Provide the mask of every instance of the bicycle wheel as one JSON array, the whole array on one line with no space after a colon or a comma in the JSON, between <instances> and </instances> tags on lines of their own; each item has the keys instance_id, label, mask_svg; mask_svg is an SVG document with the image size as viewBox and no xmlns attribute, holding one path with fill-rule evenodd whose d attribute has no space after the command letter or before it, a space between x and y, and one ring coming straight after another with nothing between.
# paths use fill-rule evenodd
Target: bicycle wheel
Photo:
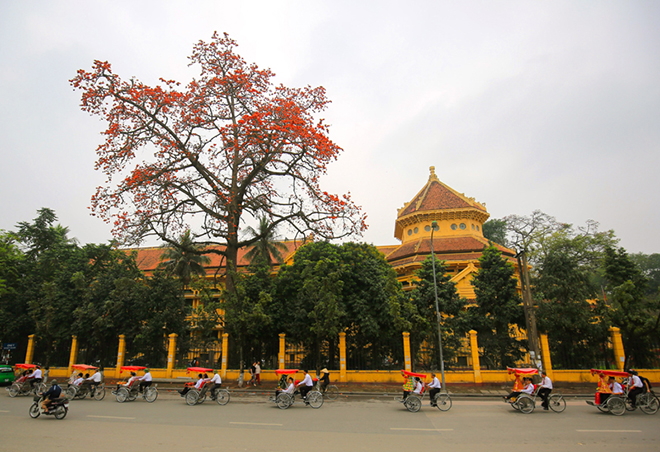
<instances>
[{"instance_id":1,"label":"bicycle wheel","mask_svg":"<svg viewBox=\"0 0 660 452\"><path fill-rule=\"evenodd\" d=\"M69 400L73 400L78 392L76 387L74 386L69 386L66 391L66 398Z\"/></svg>"},{"instance_id":2,"label":"bicycle wheel","mask_svg":"<svg viewBox=\"0 0 660 452\"><path fill-rule=\"evenodd\" d=\"M196 405L199 398L199 393L195 390L191 390L186 394L185 399L186 403L190 406L192 406Z\"/></svg>"},{"instance_id":3,"label":"bicycle wheel","mask_svg":"<svg viewBox=\"0 0 660 452\"><path fill-rule=\"evenodd\" d=\"M293 402L293 398L288 394L284 393L280 393L279 395L278 393L276 400L277 406L281 409L285 409L289 408L292 404Z\"/></svg>"},{"instance_id":4,"label":"bicycle wheel","mask_svg":"<svg viewBox=\"0 0 660 452\"><path fill-rule=\"evenodd\" d=\"M125 388L119 388L116 392L116 401L120 403L122 403L126 402L129 398L129 391Z\"/></svg>"},{"instance_id":5,"label":"bicycle wheel","mask_svg":"<svg viewBox=\"0 0 660 452\"><path fill-rule=\"evenodd\" d=\"M220 389L216 391L216 401L219 405L223 406L230 402L230 394L228 390L224 389Z\"/></svg>"},{"instance_id":6,"label":"bicycle wheel","mask_svg":"<svg viewBox=\"0 0 660 452\"><path fill-rule=\"evenodd\" d=\"M535 404L532 398L527 396L520 396L517 401L517 403L519 406L520 411L525 414L529 414L533 412L535 408Z\"/></svg>"},{"instance_id":7,"label":"bicycle wheel","mask_svg":"<svg viewBox=\"0 0 660 452\"><path fill-rule=\"evenodd\" d=\"M549 397L548 401L548 405L551 410L555 412L559 413L564 411L566 407L566 403L562 395L556 394L558 395L553 395Z\"/></svg>"},{"instance_id":8,"label":"bicycle wheel","mask_svg":"<svg viewBox=\"0 0 660 452\"><path fill-rule=\"evenodd\" d=\"M325 393L324 394L324 398L326 398L329 400L335 400L339 397L339 392L337 386L333 385L329 385L326 389Z\"/></svg>"},{"instance_id":9,"label":"bicycle wheel","mask_svg":"<svg viewBox=\"0 0 660 452\"><path fill-rule=\"evenodd\" d=\"M320 408L323 404L324 400L322 395L320 392L316 391L310 391L307 395L307 401L312 408L316 409Z\"/></svg>"},{"instance_id":10,"label":"bicycle wheel","mask_svg":"<svg viewBox=\"0 0 660 452\"><path fill-rule=\"evenodd\" d=\"M440 393L436 395L434 402L436 407L441 411L448 411L452 406L452 401L449 395Z\"/></svg>"},{"instance_id":11,"label":"bicycle wheel","mask_svg":"<svg viewBox=\"0 0 660 452\"><path fill-rule=\"evenodd\" d=\"M632 411L636 410L636 406L634 406L632 405L632 401L628 398L626 396L625 401L625 407L626 411Z\"/></svg>"},{"instance_id":12,"label":"bicycle wheel","mask_svg":"<svg viewBox=\"0 0 660 452\"><path fill-rule=\"evenodd\" d=\"M15 383L11 385L8 390L9 394L9 396L13 398L17 396L18 395L20 391L20 386L17 384Z\"/></svg>"},{"instance_id":13,"label":"bicycle wheel","mask_svg":"<svg viewBox=\"0 0 660 452\"><path fill-rule=\"evenodd\" d=\"M409 395L404 403L409 412L418 412L421 408L421 400L418 396Z\"/></svg>"},{"instance_id":14,"label":"bicycle wheel","mask_svg":"<svg viewBox=\"0 0 660 452\"><path fill-rule=\"evenodd\" d=\"M153 403L157 398L158 397L158 393L157 388L153 387L150 387L145 389L145 397L144 395L145 400L149 403Z\"/></svg>"},{"instance_id":15,"label":"bicycle wheel","mask_svg":"<svg viewBox=\"0 0 660 452\"><path fill-rule=\"evenodd\" d=\"M102 385L95 390L94 395L94 399L98 401L100 401L104 399L105 395L105 387Z\"/></svg>"},{"instance_id":16,"label":"bicycle wheel","mask_svg":"<svg viewBox=\"0 0 660 452\"><path fill-rule=\"evenodd\" d=\"M623 399L619 397L614 397L610 396L607 401L607 405L609 412L616 416L620 416L624 414L626 410L625 403Z\"/></svg>"},{"instance_id":17,"label":"bicycle wheel","mask_svg":"<svg viewBox=\"0 0 660 452\"><path fill-rule=\"evenodd\" d=\"M31 418L38 418L40 415L40 411L38 403L37 404L36 402L31 405L29 410L29 414Z\"/></svg>"},{"instance_id":18,"label":"bicycle wheel","mask_svg":"<svg viewBox=\"0 0 660 452\"><path fill-rule=\"evenodd\" d=\"M642 411L646 414L652 415L657 413L660 407L660 402L656 397L649 393L643 395L644 397L638 395L639 406Z\"/></svg>"}]
</instances>

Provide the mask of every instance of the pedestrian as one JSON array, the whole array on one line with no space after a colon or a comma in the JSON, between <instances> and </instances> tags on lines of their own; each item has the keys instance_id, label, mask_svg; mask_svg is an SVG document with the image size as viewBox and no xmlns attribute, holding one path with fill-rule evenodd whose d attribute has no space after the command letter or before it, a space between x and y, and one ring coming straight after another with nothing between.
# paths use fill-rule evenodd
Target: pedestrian
<instances>
[{"instance_id":1,"label":"pedestrian","mask_svg":"<svg viewBox=\"0 0 660 452\"><path fill-rule=\"evenodd\" d=\"M260 385L260 378L261 368L259 362L257 362L259 361L255 362L255 366L256 384L259 385Z\"/></svg>"}]
</instances>

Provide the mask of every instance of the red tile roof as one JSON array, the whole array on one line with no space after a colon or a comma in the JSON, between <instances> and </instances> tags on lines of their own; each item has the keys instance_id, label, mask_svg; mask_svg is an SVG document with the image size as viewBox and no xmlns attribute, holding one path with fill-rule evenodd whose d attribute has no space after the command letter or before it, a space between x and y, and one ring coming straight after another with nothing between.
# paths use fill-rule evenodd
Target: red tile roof
<instances>
[{"instance_id":1,"label":"red tile roof","mask_svg":"<svg viewBox=\"0 0 660 452\"><path fill-rule=\"evenodd\" d=\"M434 253L439 256L444 255L453 256L457 253L467 253L474 252L478 259L485 246L488 246L488 240L466 235L465 237L454 237L436 238L433 243L434 247ZM421 255L425 257L431 253L431 242L430 238L424 238L417 241L409 242L401 245L395 250L386 255L386 259L391 263L400 259L417 255ZM512 251L500 245L496 244L494 245L505 255L513 256ZM455 256L449 260L456 260Z\"/></svg>"},{"instance_id":2,"label":"red tile roof","mask_svg":"<svg viewBox=\"0 0 660 452\"><path fill-rule=\"evenodd\" d=\"M436 178L431 178L421 192L399 213L399 217L422 211L427 211L448 209L475 208L486 213L486 209L482 205L454 192L453 190L441 183Z\"/></svg>"}]
</instances>

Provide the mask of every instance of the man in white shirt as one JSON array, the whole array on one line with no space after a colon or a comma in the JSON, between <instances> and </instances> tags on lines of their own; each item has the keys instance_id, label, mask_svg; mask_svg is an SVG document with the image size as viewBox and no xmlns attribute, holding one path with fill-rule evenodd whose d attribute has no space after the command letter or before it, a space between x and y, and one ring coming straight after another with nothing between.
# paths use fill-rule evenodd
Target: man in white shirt
<instances>
[{"instance_id":1,"label":"man in white shirt","mask_svg":"<svg viewBox=\"0 0 660 452\"><path fill-rule=\"evenodd\" d=\"M28 380L30 384L30 386L33 390L35 384L41 383L42 379L42 372L40 368L40 366L36 366L36 367L32 373L28 376Z\"/></svg>"},{"instance_id":2,"label":"man in white shirt","mask_svg":"<svg viewBox=\"0 0 660 452\"><path fill-rule=\"evenodd\" d=\"M549 410L548 403L548 398L550 393L552 392L553 386L551 379L547 375L544 370L542 373L541 387L539 390L538 394L542 399L542 406L544 410Z\"/></svg>"},{"instance_id":3,"label":"man in white shirt","mask_svg":"<svg viewBox=\"0 0 660 452\"><path fill-rule=\"evenodd\" d=\"M631 402L633 408L636 404L636 396L644 392L644 386L636 371L629 371L632 375L632 383L629 390L628 397Z\"/></svg>"},{"instance_id":4,"label":"man in white shirt","mask_svg":"<svg viewBox=\"0 0 660 452\"><path fill-rule=\"evenodd\" d=\"M430 389L429 393L431 406L436 406L435 400L435 396L439 393L442 388L441 384L435 373L431 373L432 377L433 377L432 381L428 386Z\"/></svg>"},{"instance_id":5,"label":"man in white shirt","mask_svg":"<svg viewBox=\"0 0 660 452\"><path fill-rule=\"evenodd\" d=\"M77 375L77 379L74 380L73 385L77 387L80 387L84 380L82 372Z\"/></svg>"},{"instance_id":6,"label":"man in white shirt","mask_svg":"<svg viewBox=\"0 0 660 452\"><path fill-rule=\"evenodd\" d=\"M420 395L422 392L424 386L419 377L416 377L415 389L413 392L418 395Z\"/></svg>"},{"instance_id":7,"label":"man in white shirt","mask_svg":"<svg viewBox=\"0 0 660 452\"><path fill-rule=\"evenodd\" d=\"M210 380L208 384L206 385L205 390L207 389L210 390L211 397L212 401L216 399L216 389L221 387L221 378L217 372L215 372L214 376Z\"/></svg>"},{"instance_id":8,"label":"man in white shirt","mask_svg":"<svg viewBox=\"0 0 660 452\"><path fill-rule=\"evenodd\" d=\"M297 387L299 388L301 396L302 396L305 401L305 403L307 403L306 398L307 394L313 387L313 383L312 379L307 370L302 370L305 374L305 376L303 380L299 383Z\"/></svg>"},{"instance_id":9,"label":"man in white shirt","mask_svg":"<svg viewBox=\"0 0 660 452\"><path fill-rule=\"evenodd\" d=\"M85 379L83 383L84 385L88 385L91 393L94 393L95 389L101 384L102 380L102 375L99 369L97 369L94 374L90 377Z\"/></svg>"},{"instance_id":10,"label":"man in white shirt","mask_svg":"<svg viewBox=\"0 0 660 452\"><path fill-rule=\"evenodd\" d=\"M138 390L141 392L147 387L151 386L152 382L152 376L149 369L147 367L145 370L145 374L141 377L139 379L140 381Z\"/></svg>"}]
</instances>

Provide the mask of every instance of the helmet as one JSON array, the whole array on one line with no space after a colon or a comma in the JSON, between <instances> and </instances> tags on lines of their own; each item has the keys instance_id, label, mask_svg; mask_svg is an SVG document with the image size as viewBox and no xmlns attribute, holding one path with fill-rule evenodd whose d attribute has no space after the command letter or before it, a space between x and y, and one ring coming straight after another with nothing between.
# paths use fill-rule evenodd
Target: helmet
<instances>
[{"instance_id":1,"label":"helmet","mask_svg":"<svg viewBox=\"0 0 660 452\"><path fill-rule=\"evenodd\" d=\"M51 386L55 386L57 384L57 380L53 379L51 381Z\"/></svg>"}]
</instances>

